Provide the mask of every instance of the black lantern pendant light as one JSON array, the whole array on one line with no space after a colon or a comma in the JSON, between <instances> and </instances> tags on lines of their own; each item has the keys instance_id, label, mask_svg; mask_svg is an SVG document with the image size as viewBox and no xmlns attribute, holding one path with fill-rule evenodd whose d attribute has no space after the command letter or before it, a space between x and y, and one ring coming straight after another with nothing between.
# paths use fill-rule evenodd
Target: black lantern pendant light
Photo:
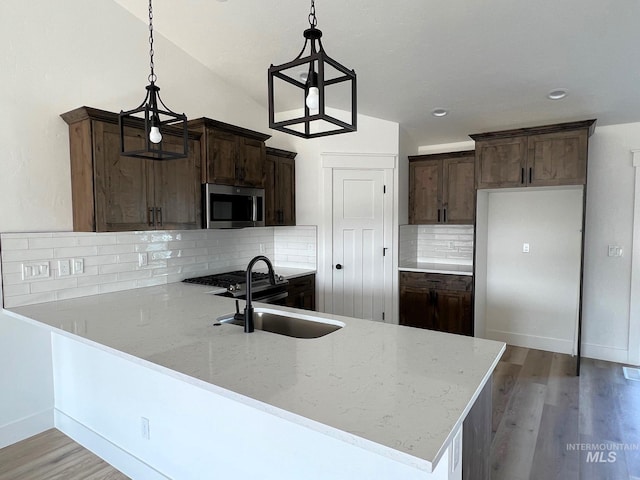
<instances>
[{"instance_id":1,"label":"black lantern pendant light","mask_svg":"<svg viewBox=\"0 0 640 480\"><path fill-rule=\"evenodd\" d=\"M316 28L317 23L314 0L312 0L309 21L310 27L304 31L305 43L299 55L293 61L277 66L271 65L268 72L269 116L269 127L274 129L305 138L312 138L349 132L357 131L356 80L355 71L347 68L329 57L326 53L321 42L322 32ZM300 102L297 106L278 112L279 118L276 122L276 102L274 90L276 86L283 88L294 87L294 91L300 94ZM346 113L349 118L340 119L327 113L325 102L329 93L335 91L337 96L333 97L347 105L350 96L350 111ZM304 116L297 116L301 105L303 105ZM304 56L309 45L309 53ZM284 83L276 81L281 79Z\"/></svg>"},{"instance_id":2,"label":"black lantern pendant light","mask_svg":"<svg viewBox=\"0 0 640 480\"><path fill-rule=\"evenodd\" d=\"M156 160L166 160L184 158L188 156L188 141L187 118L184 114L177 114L171 111L164 103L160 97L159 92L160 88L155 85L156 77L154 71L153 22L152 1L149 0L149 15L150 73L148 78L150 83L146 88L147 92L145 99L140 106L132 110L120 112L119 119L121 154L126 156ZM125 145L125 128L130 127L139 128L144 124L144 149L140 143ZM181 137L183 144L172 142L169 149L164 148L166 144L162 137L171 131L172 136Z\"/></svg>"}]
</instances>

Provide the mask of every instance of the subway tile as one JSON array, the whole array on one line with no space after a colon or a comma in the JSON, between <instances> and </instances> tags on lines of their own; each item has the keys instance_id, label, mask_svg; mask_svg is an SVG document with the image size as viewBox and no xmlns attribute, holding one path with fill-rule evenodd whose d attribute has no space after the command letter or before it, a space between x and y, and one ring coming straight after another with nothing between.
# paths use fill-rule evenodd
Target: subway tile
<instances>
[{"instance_id":1,"label":"subway tile","mask_svg":"<svg viewBox=\"0 0 640 480\"><path fill-rule=\"evenodd\" d=\"M77 240L79 246L93 246L116 245L116 234L104 233L99 233L97 234L90 234L79 236Z\"/></svg>"},{"instance_id":2,"label":"subway tile","mask_svg":"<svg viewBox=\"0 0 640 480\"><path fill-rule=\"evenodd\" d=\"M87 276L79 276L77 280L79 287L111 283L117 282L118 278L117 272L111 274L107 274Z\"/></svg>"},{"instance_id":3,"label":"subway tile","mask_svg":"<svg viewBox=\"0 0 640 480\"><path fill-rule=\"evenodd\" d=\"M2 251L2 258L3 262L20 261L45 261L53 258L53 249L36 249L30 250Z\"/></svg>"},{"instance_id":4,"label":"subway tile","mask_svg":"<svg viewBox=\"0 0 640 480\"><path fill-rule=\"evenodd\" d=\"M168 283L167 278L168 277L163 276L161 277L156 277L145 279L137 280L136 283L136 287L140 288L142 287L146 287L166 284Z\"/></svg>"},{"instance_id":5,"label":"subway tile","mask_svg":"<svg viewBox=\"0 0 640 480\"><path fill-rule=\"evenodd\" d=\"M3 276L2 277L4 286L5 285L17 285L25 283L25 281L22 277L22 273L9 273L3 272Z\"/></svg>"},{"instance_id":6,"label":"subway tile","mask_svg":"<svg viewBox=\"0 0 640 480\"><path fill-rule=\"evenodd\" d=\"M47 292L35 294L22 295L10 297L5 297L4 302L4 307L7 308L15 307L39 303L50 302L55 300L55 292Z\"/></svg>"},{"instance_id":7,"label":"subway tile","mask_svg":"<svg viewBox=\"0 0 640 480\"><path fill-rule=\"evenodd\" d=\"M77 237L73 236L62 236L64 237L54 236L56 237L34 238L29 238L28 243L28 249L50 248L71 247L77 246Z\"/></svg>"},{"instance_id":8,"label":"subway tile","mask_svg":"<svg viewBox=\"0 0 640 480\"><path fill-rule=\"evenodd\" d=\"M0 248L3 250L24 250L29 248L29 240L26 238L2 238L0 241Z\"/></svg>"},{"instance_id":9,"label":"subway tile","mask_svg":"<svg viewBox=\"0 0 640 480\"><path fill-rule=\"evenodd\" d=\"M30 289L31 293L40 293L64 289L68 288L72 288L77 286L77 278L65 278L63 279L58 279L38 282L34 282L30 284Z\"/></svg>"},{"instance_id":10,"label":"subway tile","mask_svg":"<svg viewBox=\"0 0 640 480\"><path fill-rule=\"evenodd\" d=\"M84 261L85 271L88 266L97 266L104 265L113 264L117 263L117 255L99 255L85 258Z\"/></svg>"},{"instance_id":11,"label":"subway tile","mask_svg":"<svg viewBox=\"0 0 640 480\"><path fill-rule=\"evenodd\" d=\"M109 293L113 292L133 289L137 287L136 281L132 280L131 281L127 281L104 284L99 285L99 293Z\"/></svg>"},{"instance_id":12,"label":"subway tile","mask_svg":"<svg viewBox=\"0 0 640 480\"><path fill-rule=\"evenodd\" d=\"M98 255L98 247L94 246L89 246L79 247L74 247L54 248L54 257L57 258L83 257L94 256Z\"/></svg>"},{"instance_id":13,"label":"subway tile","mask_svg":"<svg viewBox=\"0 0 640 480\"><path fill-rule=\"evenodd\" d=\"M137 268L137 263L121 263L117 264L113 264L103 265L99 266L99 274L118 273L128 271L135 271Z\"/></svg>"},{"instance_id":14,"label":"subway tile","mask_svg":"<svg viewBox=\"0 0 640 480\"><path fill-rule=\"evenodd\" d=\"M107 255L129 253L134 253L135 249L133 244L118 244L116 245L108 245L98 246L96 255Z\"/></svg>"},{"instance_id":15,"label":"subway tile","mask_svg":"<svg viewBox=\"0 0 640 480\"><path fill-rule=\"evenodd\" d=\"M87 286L70 289L59 290L55 292L56 300L63 300L67 299L83 297L92 295L96 295L100 293L98 285L94 285L92 286Z\"/></svg>"},{"instance_id":16,"label":"subway tile","mask_svg":"<svg viewBox=\"0 0 640 480\"><path fill-rule=\"evenodd\" d=\"M28 283L21 284L3 284L3 293L6 297L10 296L25 295L30 293L30 287Z\"/></svg>"},{"instance_id":17,"label":"subway tile","mask_svg":"<svg viewBox=\"0 0 640 480\"><path fill-rule=\"evenodd\" d=\"M155 243L138 243L134 245L134 252L144 252L163 251L169 249L169 242L157 242Z\"/></svg>"},{"instance_id":18,"label":"subway tile","mask_svg":"<svg viewBox=\"0 0 640 480\"><path fill-rule=\"evenodd\" d=\"M151 278L152 274L152 270L138 270L136 271L131 271L121 272L117 273L117 277L118 281L138 280L147 278Z\"/></svg>"}]
</instances>

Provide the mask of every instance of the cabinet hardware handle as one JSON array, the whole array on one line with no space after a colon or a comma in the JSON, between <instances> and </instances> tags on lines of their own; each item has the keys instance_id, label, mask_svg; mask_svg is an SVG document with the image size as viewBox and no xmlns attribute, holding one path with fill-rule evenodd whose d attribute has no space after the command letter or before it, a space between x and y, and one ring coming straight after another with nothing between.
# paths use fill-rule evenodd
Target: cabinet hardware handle
<instances>
[{"instance_id":1,"label":"cabinet hardware handle","mask_svg":"<svg viewBox=\"0 0 640 480\"><path fill-rule=\"evenodd\" d=\"M523 168L521 168L521 184L524 184L524 178L525 172L524 174L525 169Z\"/></svg>"},{"instance_id":2,"label":"cabinet hardware handle","mask_svg":"<svg viewBox=\"0 0 640 480\"><path fill-rule=\"evenodd\" d=\"M441 220L441 209L438 209L437 212L437 222L440 222Z\"/></svg>"},{"instance_id":3,"label":"cabinet hardware handle","mask_svg":"<svg viewBox=\"0 0 640 480\"><path fill-rule=\"evenodd\" d=\"M158 224L161 226L163 226L163 220L162 209L161 207L156 209L157 210Z\"/></svg>"},{"instance_id":4,"label":"cabinet hardware handle","mask_svg":"<svg viewBox=\"0 0 640 480\"><path fill-rule=\"evenodd\" d=\"M532 169L534 168L530 167L529 170L529 184L533 183L532 182Z\"/></svg>"},{"instance_id":5,"label":"cabinet hardware handle","mask_svg":"<svg viewBox=\"0 0 640 480\"><path fill-rule=\"evenodd\" d=\"M148 225L150 226L154 226L155 224L155 209L153 208L148 208Z\"/></svg>"},{"instance_id":6,"label":"cabinet hardware handle","mask_svg":"<svg viewBox=\"0 0 640 480\"><path fill-rule=\"evenodd\" d=\"M447 218L447 210L445 207L443 210L443 222L446 223L447 221L446 216Z\"/></svg>"}]
</instances>

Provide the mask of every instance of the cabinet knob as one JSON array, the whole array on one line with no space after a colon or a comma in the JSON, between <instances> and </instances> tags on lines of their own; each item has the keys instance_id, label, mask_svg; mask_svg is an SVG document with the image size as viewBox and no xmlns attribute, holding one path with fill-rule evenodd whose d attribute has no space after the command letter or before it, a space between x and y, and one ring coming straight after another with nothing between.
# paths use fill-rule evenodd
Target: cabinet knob
<instances>
[{"instance_id":1,"label":"cabinet knob","mask_svg":"<svg viewBox=\"0 0 640 480\"><path fill-rule=\"evenodd\" d=\"M336 264L335 268L338 270L341 270L343 268L341 264Z\"/></svg>"}]
</instances>

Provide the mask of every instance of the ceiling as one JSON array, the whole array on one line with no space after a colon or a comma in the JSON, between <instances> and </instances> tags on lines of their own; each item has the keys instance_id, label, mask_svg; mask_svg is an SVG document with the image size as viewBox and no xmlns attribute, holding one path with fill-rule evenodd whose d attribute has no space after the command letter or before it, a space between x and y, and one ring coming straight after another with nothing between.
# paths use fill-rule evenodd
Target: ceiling
<instances>
[{"instance_id":1,"label":"ceiling","mask_svg":"<svg viewBox=\"0 0 640 480\"><path fill-rule=\"evenodd\" d=\"M328 55L358 73L358 113L398 122L419 146L469 140L467 134L577 120L597 118L599 126L640 121L640 0L403 0L394 2L379 0L317 0L316 7L318 26L323 32L323 44ZM193 57L267 107L267 69L272 63L278 65L292 60L303 47L302 31L308 27L309 0L154 0L154 28ZM147 23L149 5L143 0L113 0ZM569 90L566 98L554 101L547 99L548 92L561 88ZM435 108L446 108L450 114L439 119L430 114Z\"/></svg>"}]
</instances>

